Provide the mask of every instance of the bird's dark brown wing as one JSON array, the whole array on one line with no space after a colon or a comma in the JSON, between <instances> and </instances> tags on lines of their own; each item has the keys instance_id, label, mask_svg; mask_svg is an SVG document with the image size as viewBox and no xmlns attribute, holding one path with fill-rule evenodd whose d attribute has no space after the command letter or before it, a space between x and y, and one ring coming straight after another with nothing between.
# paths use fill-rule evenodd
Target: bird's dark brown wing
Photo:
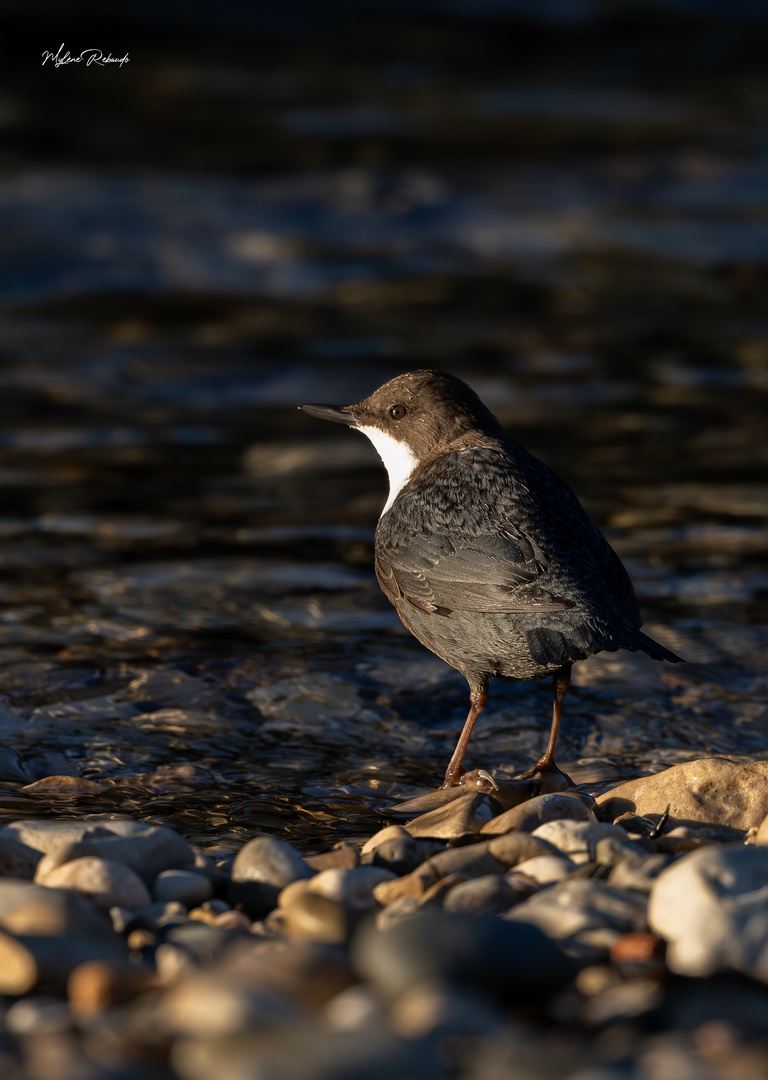
<instances>
[{"instance_id":1,"label":"bird's dark brown wing","mask_svg":"<svg viewBox=\"0 0 768 1080\"><path fill-rule=\"evenodd\" d=\"M425 611L458 611L532 614L590 608L589 593L618 593L628 609L635 601L626 572L565 484L541 463L511 441L509 448L476 447L452 452L422 472L402 491L394 507L380 520L376 536L376 573L383 591L394 604L402 599Z\"/></svg>"},{"instance_id":2,"label":"bird's dark brown wing","mask_svg":"<svg viewBox=\"0 0 768 1080\"><path fill-rule=\"evenodd\" d=\"M377 543L376 572L382 589L392 602L402 598L425 612L452 611L514 613L566 610L572 606L570 602L547 591L538 584L542 569L540 554L530 539L510 525L495 533L456 534L452 535L418 531L412 532L405 543Z\"/></svg>"}]
</instances>

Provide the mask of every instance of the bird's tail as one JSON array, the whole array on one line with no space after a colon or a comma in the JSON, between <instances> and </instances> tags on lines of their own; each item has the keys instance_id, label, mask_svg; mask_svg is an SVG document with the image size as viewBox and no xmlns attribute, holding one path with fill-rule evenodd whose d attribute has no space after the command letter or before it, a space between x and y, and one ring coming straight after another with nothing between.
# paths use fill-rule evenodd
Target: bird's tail
<instances>
[{"instance_id":1,"label":"bird's tail","mask_svg":"<svg viewBox=\"0 0 768 1080\"><path fill-rule=\"evenodd\" d=\"M647 654L654 660L666 661L673 663L684 662L683 658L680 657L640 631L636 631L635 634L636 647Z\"/></svg>"}]
</instances>

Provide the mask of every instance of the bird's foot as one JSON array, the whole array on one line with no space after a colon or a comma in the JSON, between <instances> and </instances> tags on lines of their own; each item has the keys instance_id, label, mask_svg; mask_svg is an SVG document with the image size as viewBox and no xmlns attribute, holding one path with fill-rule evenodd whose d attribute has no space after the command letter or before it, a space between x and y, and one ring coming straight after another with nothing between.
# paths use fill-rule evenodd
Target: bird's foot
<instances>
[{"instance_id":1,"label":"bird's foot","mask_svg":"<svg viewBox=\"0 0 768 1080\"><path fill-rule=\"evenodd\" d=\"M498 790L498 785L490 773L483 769L476 769L471 771L450 775L447 771L444 782L441 786L441 790L458 786L467 787L483 785L487 787L489 785L494 790Z\"/></svg>"},{"instance_id":2,"label":"bird's foot","mask_svg":"<svg viewBox=\"0 0 768 1080\"><path fill-rule=\"evenodd\" d=\"M539 794L546 794L573 788L575 784L571 777L560 769L555 762L541 759L535 766L514 778L521 780L533 779L539 782Z\"/></svg>"}]
</instances>

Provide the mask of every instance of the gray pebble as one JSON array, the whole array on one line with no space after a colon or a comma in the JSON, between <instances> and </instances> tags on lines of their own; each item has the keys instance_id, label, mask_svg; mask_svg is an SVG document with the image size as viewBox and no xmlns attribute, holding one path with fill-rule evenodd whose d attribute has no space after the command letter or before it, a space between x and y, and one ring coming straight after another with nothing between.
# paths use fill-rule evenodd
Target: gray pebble
<instances>
[{"instance_id":1,"label":"gray pebble","mask_svg":"<svg viewBox=\"0 0 768 1080\"><path fill-rule=\"evenodd\" d=\"M182 924L172 926L164 932L165 941L185 950L190 956L200 963L212 960L216 956L235 939L238 933L196 920L190 920Z\"/></svg>"},{"instance_id":2,"label":"gray pebble","mask_svg":"<svg viewBox=\"0 0 768 1080\"><path fill-rule=\"evenodd\" d=\"M621 890L592 879L572 879L538 892L518 905L506 915L505 919L534 924L554 939L565 945L573 936L586 930L608 928L621 931L644 930L646 926L645 920L646 902L644 896L627 890Z\"/></svg>"},{"instance_id":3,"label":"gray pebble","mask_svg":"<svg viewBox=\"0 0 768 1080\"><path fill-rule=\"evenodd\" d=\"M386 997L396 997L420 983L436 982L476 988L508 1002L519 1000L532 1001L560 986L576 972L573 963L556 944L535 926L484 916L471 916L431 910L427 913L403 918L382 932L369 923L363 924L352 942L353 963L360 975L371 980Z\"/></svg>"},{"instance_id":4,"label":"gray pebble","mask_svg":"<svg viewBox=\"0 0 768 1080\"><path fill-rule=\"evenodd\" d=\"M212 885L209 879L204 875L190 871L182 870L167 870L160 873L155 880L153 888L153 893L156 900L161 901L175 900L185 904L189 909L195 907L210 899L212 892Z\"/></svg>"},{"instance_id":5,"label":"gray pebble","mask_svg":"<svg viewBox=\"0 0 768 1080\"><path fill-rule=\"evenodd\" d=\"M561 881L570 875L576 868L575 864L569 859L562 855L539 855L517 864L513 872L525 875L540 885L545 886Z\"/></svg>"},{"instance_id":6,"label":"gray pebble","mask_svg":"<svg viewBox=\"0 0 768 1080\"><path fill-rule=\"evenodd\" d=\"M445 850L445 843L427 838L413 837L407 834L387 838L373 848L363 852L361 861L363 865L381 866L392 871L398 875L405 875L414 870L431 857Z\"/></svg>"},{"instance_id":7,"label":"gray pebble","mask_svg":"<svg viewBox=\"0 0 768 1080\"><path fill-rule=\"evenodd\" d=\"M459 883L450 890L444 900L443 907L446 911L478 915L498 915L506 911L516 903L518 898L516 892L500 874L489 874Z\"/></svg>"},{"instance_id":8,"label":"gray pebble","mask_svg":"<svg viewBox=\"0 0 768 1080\"><path fill-rule=\"evenodd\" d=\"M280 890L295 880L312 877L314 873L296 849L287 842L271 836L259 836L248 842L239 851L232 865L228 897L233 907L241 906L252 919L262 919L275 907Z\"/></svg>"},{"instance_id":9,"label":"gray pebble","mask_svg":"<svg viewBox=\"0 0 768 1080\"><path fill-rule=\"evenodd\" d=\"M671 857L663 854L656 855L634 856L622 859L614 865L607 879L610 884L618 888L635 890L649 894L654 883L659 876L672 862Z\"/></svg>"}]
</instances>

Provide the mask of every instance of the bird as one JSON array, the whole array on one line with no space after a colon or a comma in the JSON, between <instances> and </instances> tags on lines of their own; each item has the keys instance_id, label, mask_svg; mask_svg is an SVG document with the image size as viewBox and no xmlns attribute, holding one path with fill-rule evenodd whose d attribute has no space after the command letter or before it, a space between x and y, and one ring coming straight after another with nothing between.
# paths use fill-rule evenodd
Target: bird
<instances>
[{"instance_id":1,"label":"bird","mask_svg":"<svg viewBox=\"0 0 768 1080\"><path fill-rule=\"evenodd\" d=\"M387 468L390 488L375 531L375 571L378 583L406 628L426 647L462 674L468 683L470 709L446 771L442 788L493 780L484 769L465 771L464 758L473 729L486 704L491 679L526 680L553 679L553 711L547 748L527 776L541 777L557 770L555 754L564 701L574 664L603 651L643 652L657 661L682 662L682 658L643 633L640 609L628 573L614 550L586 513L573 491L556 473L514 439L468 385L450 373L429 369L409 371L392 379L355 405L306 404L298 407L311 416L342 424L367 436Z\"/></svg>"}]
</instances>

